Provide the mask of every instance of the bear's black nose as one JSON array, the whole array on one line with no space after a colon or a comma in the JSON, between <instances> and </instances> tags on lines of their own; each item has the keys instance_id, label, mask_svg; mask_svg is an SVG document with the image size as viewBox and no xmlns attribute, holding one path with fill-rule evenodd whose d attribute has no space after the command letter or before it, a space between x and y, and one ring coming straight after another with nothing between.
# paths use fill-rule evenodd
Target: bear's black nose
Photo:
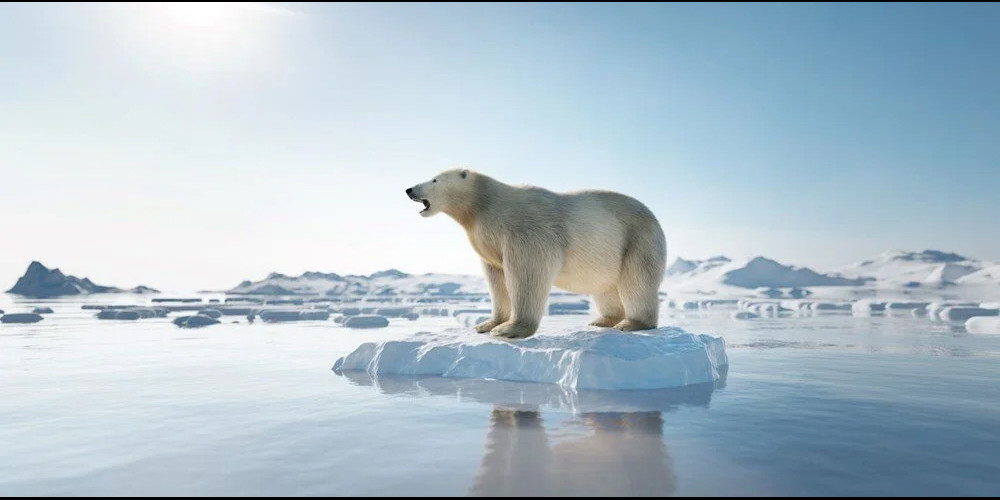
<instances>
[{"instance_id":1,"label":"bear's black nose","mask_svg":"<svg viewBox=\"0 0 1000 500\"><path fill-rule=\"evenodd\" d=\"M405 191L407 195L409 195L411 194L413 190L412 188L407 188L409 189L405 189L407 190Z\"/></svg>"}]
</instances>

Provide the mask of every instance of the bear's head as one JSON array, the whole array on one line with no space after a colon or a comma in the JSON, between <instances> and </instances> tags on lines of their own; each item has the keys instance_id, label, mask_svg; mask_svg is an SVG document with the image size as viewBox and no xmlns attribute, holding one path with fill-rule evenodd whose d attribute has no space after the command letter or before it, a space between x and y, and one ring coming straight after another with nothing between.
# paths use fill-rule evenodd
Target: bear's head
<instances>
[{"instance_id":1,"label":"bear's head","mask_svg":"<svg viewBox=\"0 0 1000 500\"><path fill-rule=\"evenodd\" d=\"M419 213L425 217L429 217L440 212L453 213L460 211L474 200L474 179L475 173L467 169L453 169L442 172L429 181L417 185L405 190L411 200L423 203L424 209Z\"/></svg>"}]
</instances>

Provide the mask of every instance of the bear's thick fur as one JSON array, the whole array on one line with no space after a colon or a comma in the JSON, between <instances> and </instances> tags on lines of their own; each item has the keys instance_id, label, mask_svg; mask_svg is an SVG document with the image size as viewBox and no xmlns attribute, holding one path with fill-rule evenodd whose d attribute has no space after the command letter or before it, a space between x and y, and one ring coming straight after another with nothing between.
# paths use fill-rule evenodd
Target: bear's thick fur
<instances>
[{"instance_id":1,"label":"bear's thick fur","mask_svg":"<svg viewBox=\"0 0 1000 500\"><path fill-rule=\"evenodd\" d=\"M465 169L444 171L431 180L406 190L408 197L425 205L422 215L426 217L443 211L463 226L473 247L481 258L493 305L492 319L476 326L476 330L508 338L526 338L537 332L552 285L571 292L592 295L601 316L591 324L628 331L649 329L657 327L659 303L658 290L664 275L666 252L665 237L655 216L639 201L616 192L594 190L558 193L531 186L511 186L483 174Z\"/></svg>"}]
</instances>

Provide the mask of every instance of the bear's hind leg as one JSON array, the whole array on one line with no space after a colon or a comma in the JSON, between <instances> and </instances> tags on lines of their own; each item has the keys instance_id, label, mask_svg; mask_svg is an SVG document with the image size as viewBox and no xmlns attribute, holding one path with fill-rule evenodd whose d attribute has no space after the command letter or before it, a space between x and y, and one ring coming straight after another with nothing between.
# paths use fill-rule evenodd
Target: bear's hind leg
<instances>
[{"instance_id":1,"label":"bear's hind leg","mask_svg":"<svg viewBox=\"0 0 1000 500\"><path fill-rule=\"evenodd\" d=\"M502 269L492 266L484 261L482 264L487 283L488 283L492 305L492 318L475 326L475 330L479 333L484 333L488 332L497 326L509 320L511 307L509 294L505 284L505 277Z\"/></svg>"},{"instance_id":2,"label":"bear's hind leg","mask_svg":"<svg viewBox=\"0 0 1000 500\"><path fill-rule=\"evenodd\" d=\"M592 295L601 316L590 324L590 326L605 327L613 327L625 318L625 311L617 286L601 294Z\"/></svg>"},{"instance_id":3,"label":"bear's hind leg","mask_svg":"<svg viewBox=\"0 0 1000 500\"><path fill-rule=\"evenodd\" d=\"M625 319L617 324L615 328L624 331L646 330L656 328L658 323L659 301L658 290L663 278L665 265L665 244L660 233L659 239L652 234L647 233L633 240L623 259L622 273L619 279L618 290L625 309Z\"/></svg>"}]
</instances>

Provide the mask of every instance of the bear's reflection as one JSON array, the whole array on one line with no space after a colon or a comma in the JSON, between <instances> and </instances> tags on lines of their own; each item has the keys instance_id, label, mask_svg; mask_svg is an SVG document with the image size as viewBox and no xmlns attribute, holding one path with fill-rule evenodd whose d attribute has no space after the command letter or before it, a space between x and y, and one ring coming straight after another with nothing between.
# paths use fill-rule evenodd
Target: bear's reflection
<instances>
[{"instance_id":1,"label":"bear's reflection","mask_svg":"<svg viewBox=\"0 0 1000 500\"><path fill-rule=\"evenodd\" d=\"M371 376L363 372L340 372L357 385L375 385L382 393L420 397L438 395L493 404L484 453L470 493L485 496L572 495L603 496L667 496L675 491L676 480L663 438L664 414L684 405L708 406L713 390L724 387L726 372L718 382L673 389L620 391L578 391L556 385L432 377ZM541 407L563 411L550 413L549 423L542 417Z\"/></svg>"},{"instance_id":2,"label":"bear's reflection","mask_svg":"<svg viewBox=\"0 0 1000 500\"><path fill-rule=\"evenodd\" d=\"M487 496L585 495L590 496L659 496L671 494L675 489L675 479L662 437L663 417L660 411L622 413L618 412L582 414L576 423L584 425L582 435L558 437L547 431L540 412L494 408L484 456L472 490L472 494Z\"/></svg>"}]
</instances>

